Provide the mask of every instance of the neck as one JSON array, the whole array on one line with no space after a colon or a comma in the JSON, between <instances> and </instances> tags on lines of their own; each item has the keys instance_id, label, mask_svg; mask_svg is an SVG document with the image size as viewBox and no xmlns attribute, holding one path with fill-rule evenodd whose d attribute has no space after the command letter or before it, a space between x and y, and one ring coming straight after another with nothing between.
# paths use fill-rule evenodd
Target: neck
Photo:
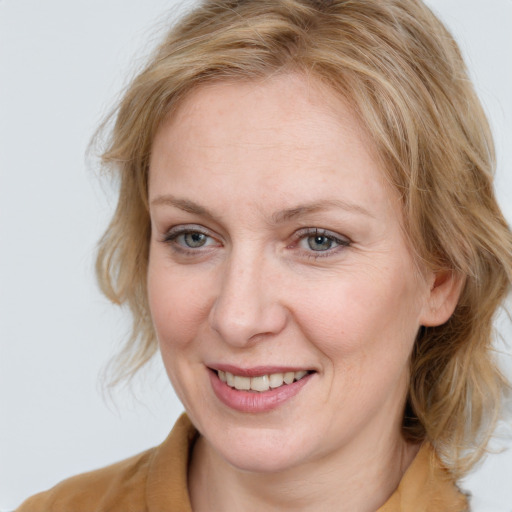
<instances>
[{"instance_id":1,"label":"neck","mask_svg":"<svg viewBox=\"0 0 512 512\"><path fill-rule=\"evenodd\" d=\"M221 510L228 512L243 510L249 512L265 510L269 512L288 510L338 512L351 511L374 512L385 502L397 487L404 473L418 451L418 446L408 444L399 436L385 436L381 434L371 443L352 444L341 452L322 457L305 464L278 472L256 473L242 470L231 465L216 452L203 437L199 438L194 449L189 474L189 488L194 512Z\"/></svg>"}]
</instances>

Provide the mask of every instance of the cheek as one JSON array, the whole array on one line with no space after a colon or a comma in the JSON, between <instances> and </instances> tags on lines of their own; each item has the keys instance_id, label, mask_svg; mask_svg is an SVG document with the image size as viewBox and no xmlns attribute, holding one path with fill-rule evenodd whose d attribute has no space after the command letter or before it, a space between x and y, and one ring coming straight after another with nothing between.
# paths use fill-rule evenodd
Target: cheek
<instances>
[{"instance_id":1,"label":"cheek","mask_svg":"<svg viewBox=\"0 0 512 512\"><path fill-rule=\"evenodd\" d=\"M184 274L183 269L171 265L165 256L153 255L150 259L148 269L148 300L153 323L163 362L169 378L176 393L184 405L186 409L191 410L190 396L200 395L201 391L197 389L198 383L195 374L196 366L200 363L197 348L198 341L201 337L197 333L207 325L208 305L205 293L209 282L203 278L197 279L197 272L193 275Z\"/></svg>"},{"instance_id":2,"label":"cheek","mask_svg":"<svg viewBox=\"0 0 512 512\"><path fill-rule=\"evenodd\" d=\"M158 340L161 347L169 345L182 346L191 342L200 326L204 324L204 320L208 315L210 307L211 284L207 276L197 272L191 274L179 268L169 265L163 258L155 257L150 258L148 270L148 297L151 314Z\"/></svg>"},{"instance_id":3,"label":"cheek","mask_svg":"<svg viewBox=\"0 0 512 512\"><path fill-rule=\"evenodd\" d=\"M361 279L344 281L338 286L325 289L321 299L313 300L303 306L304 315L301 321L303 331L325 357L325 371L333 384L326 390L325 401L345 404L347 410L377 411L384 403L401 404L406 392L409 375L409 361L417 330L418 302L414 287L408 283L394 279L383 280L375 276L371 279Z\"/></svg>"},{"instance_id":4,"label":"cheek","mask_svg":"<svg viewBox=\"0 0 512 512\"><path fill-rule=\"evenodd\" d=\"M316 295L303 302L301 306L302 315L298 315L303 330L321 351L329 357L334 364L363 366L368 364L371 359L379 358L381 362L406 359L411 351L419 325L419 316L421 304L414 278L404 280L399 268L393 272L387 272L385 276L354 273L352 277L322 287Z\"/></svg>"}]
</instances>

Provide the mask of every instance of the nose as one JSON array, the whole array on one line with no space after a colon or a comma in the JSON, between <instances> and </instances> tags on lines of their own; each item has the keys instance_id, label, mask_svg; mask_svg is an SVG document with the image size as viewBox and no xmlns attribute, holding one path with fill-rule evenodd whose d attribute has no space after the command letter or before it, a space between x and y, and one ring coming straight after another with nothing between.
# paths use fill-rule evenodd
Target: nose
<instances>
[{"instance_id":1,"label":"nose","mask_svg":"<svg viewBox=\"0 0 512 512\"><path fill-rule=\"evenodd\" d=\"M219 334L225 342L235 347L244 347L280 333L286 326L288 314L287 309L280 300L281 292L279 272L271 269L271 264L263 257L256 255L248 256L232 254L231 258L226 262L223 271L219 277L219 291L213 303L209 316L210 327Z\"/></svg>"}]
</instances>

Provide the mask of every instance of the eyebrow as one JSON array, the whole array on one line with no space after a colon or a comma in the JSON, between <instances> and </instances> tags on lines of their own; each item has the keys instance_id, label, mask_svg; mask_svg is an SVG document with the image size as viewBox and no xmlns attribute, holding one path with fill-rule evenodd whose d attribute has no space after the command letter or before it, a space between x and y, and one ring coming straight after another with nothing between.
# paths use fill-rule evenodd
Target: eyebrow
<instances>
[{"instance_id":1,"label":"eyebrow","mask_svg":"<svg viewBox=\"0 0 512 512\"><path fill-rule=\"evenodd\" d=\"M273 224L280 224L291 220L295 218L324 211L333 208L337 208L375 218L375 216L362 206L348 201L336 199L317 201L282 210L272 214L270 221ZM151 201L151 205L156 206L162 205L175 207L185 212L213 219L215 219L215 215L204 207L190 200L177 198L171 195L160 195Z\"/></svg>"},{"instance_id":2,"label":"eyebrow","mask_svg":"<svg viewBox=\"0 0 512 512\"><path fill-rule=\"evenodd\" d=\"M333 200L318 201L283 210L273 214L271 219L273 223L277 224L291 220L295 218L310 214L321 212L333 208L342 209L349 212L353 212L374 218L374 215L366 209L358 204L342 200L332 199Z\"/></svg>"},{"instance_id":3,"label":"eyebrow","mask_svg":"<svg viewBox=\"0 0 512 512\"><path fill-rule=\"evenodd\" d=\"M177 198L171 195L161 195L156 197L152 202L151 200L151 205L156 206L172 206L182 210L188 213L209 217L213 218L215 216L202 206L189 200Z\"/></svg>"}]
</instances>

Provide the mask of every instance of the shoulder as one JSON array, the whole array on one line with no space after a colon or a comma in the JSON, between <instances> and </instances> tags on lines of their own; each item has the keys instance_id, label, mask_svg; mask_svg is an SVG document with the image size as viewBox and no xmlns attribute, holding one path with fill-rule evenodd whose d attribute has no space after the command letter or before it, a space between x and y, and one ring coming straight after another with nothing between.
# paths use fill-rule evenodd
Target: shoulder
<instances>
[{"instance_id":1,"label":"shoulder","mask_svg":"<svg viewBox=\"0 0 512 512\"><path fill-rule=\"evenodd\" d=\"M35 495L24 502L15 512L156 512L162 510L172 510L178 512L191 512L187 486L188 463L192 447L198 434L186 415L181 415L168 437L162 444L130 458L104 468L67 479L48 491Z\"/></svg>"},{"instance_id":2,"label":"shoulder","mask_svg":"<svg viewBox=\"0 0 512 512\"><path fill-rule=\"evenodd\" d=\"M398 487L388 500L377 512L394 512L398 511L431 512L468 512L467 498L458 488L455 481L439 459L432 445L425 443L420 449L399 483Z\"/></svg>"},{"instance_id":3,"label":"shoulder","mask_svg":"<svg viewBox=\"0 0 512 512\"><path fill-rule=\"evenodd\" d=\"M79 475L65 480L48 491L35 495L24 502L16 512L36 512L40 511L63 512L99 512L103 511L116 512L141 512L147 510L144 503L145 483L150 463L156 449L154 448L140 454L104 468Z\"/></svg>"}]
</instances>

